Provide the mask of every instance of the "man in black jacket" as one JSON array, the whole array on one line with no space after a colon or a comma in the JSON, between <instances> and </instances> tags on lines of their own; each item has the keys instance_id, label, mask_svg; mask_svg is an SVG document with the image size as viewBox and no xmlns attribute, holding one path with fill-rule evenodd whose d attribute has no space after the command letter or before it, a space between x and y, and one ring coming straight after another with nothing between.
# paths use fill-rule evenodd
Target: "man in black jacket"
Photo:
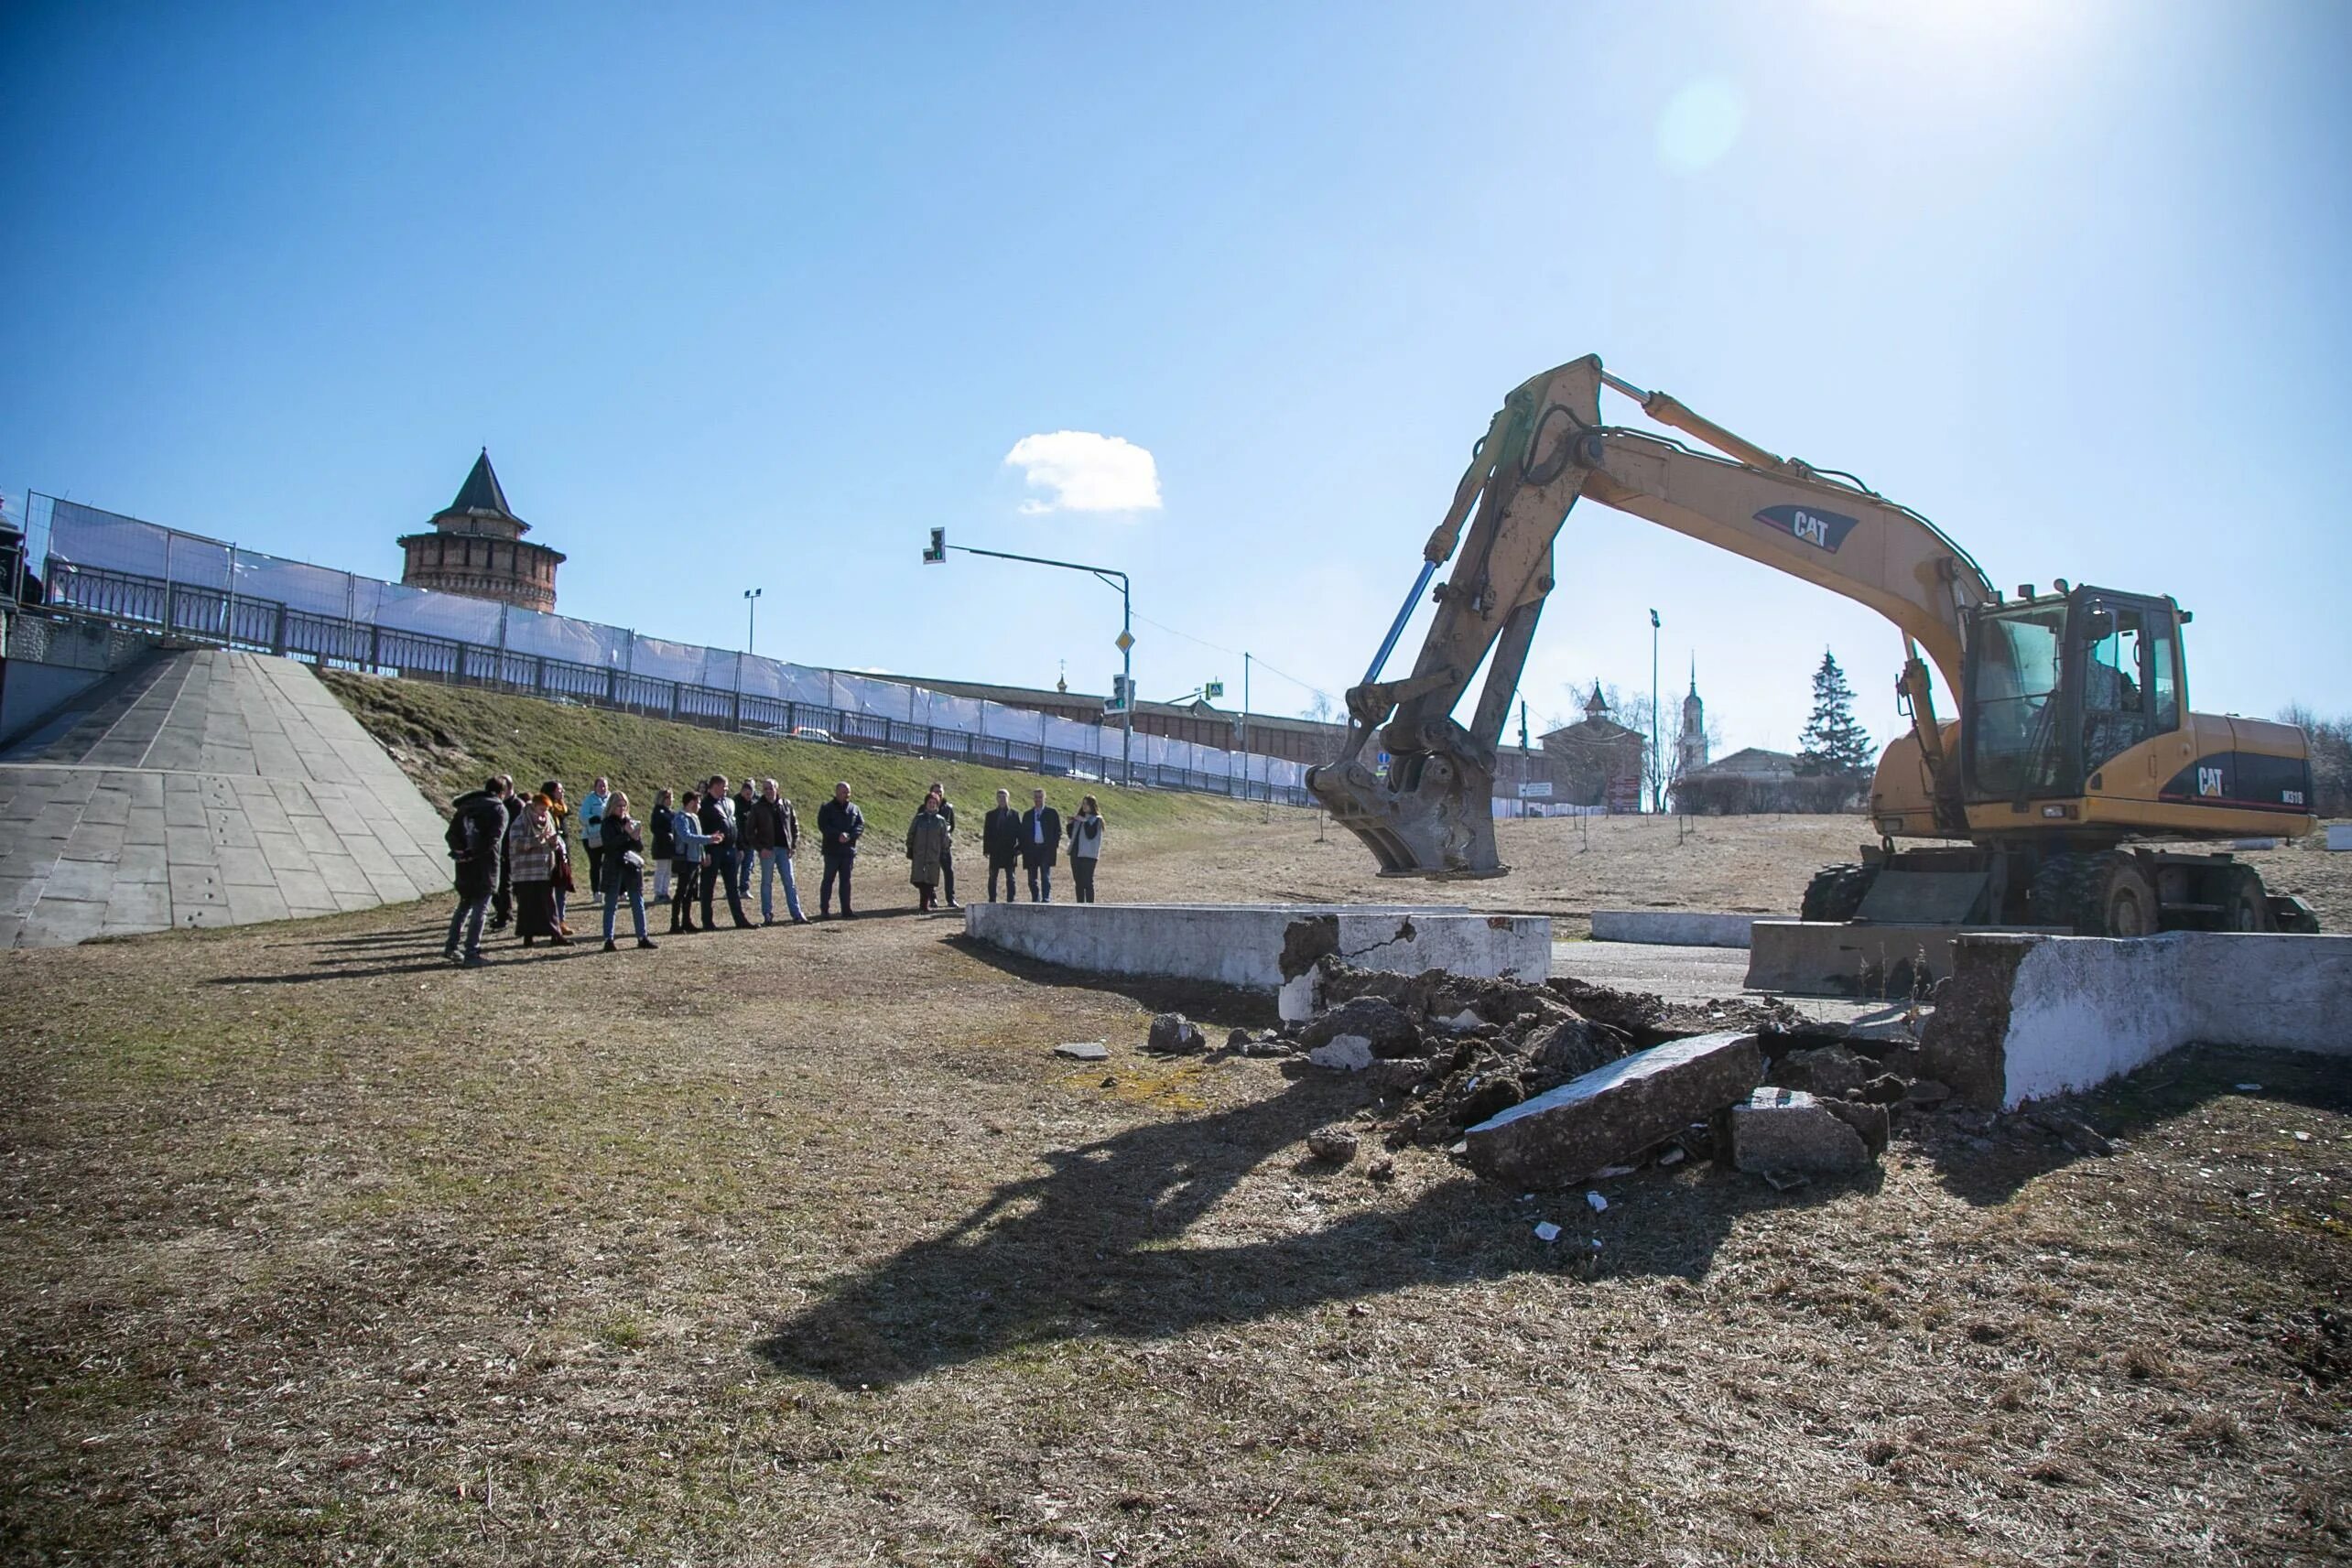
<instances>
[{"instance_id":1,"label":"man in black jacket","mask_svg":"<svg viewBox=\"0 0 2352 1568\"><path fill-rule=\"evenodd\" d=\"M1058 812L1047 805L1044 789L1033 789L1033 807L1022 817L1020 848L1032 902L1047 903L1051 898L1051 872L1057 860L1062 825Z\"/></svg>"},{"instance_id":2,"label":"man in black jacket","mask_svg":"<svg viewBox=\"0 0 2352 1568\"><path fill-rule=\"evenodd\" d=\"M1001 788L996 793L996 805L983 820L982 849L989 865L989 902L998 902L998 878L1002 874L1005 902L1017 902L1019 891L1015 872L1019 862L1022 822L1021 814L1010 806L1009 790Z\"/></svg>"},{"instance_id":3,"label":"man in black jacket","mask_svg":"<svg viewBox=\"0 0 2352 1568\"><path fill-rule=\"evenodd\" d=\"M843 919L854 917L851 903L851 880L858 843L865 826L861 809L851 802L850 784L837 782L833 798L818 809L817 821L825 868L820 886L820 918L829 918L833 892L838 879Z\"/></svg>"},{"instance_id":4,"label":"man in black jacket","mask_svg":"<svg viewBox=\"0 0 2352 1568\"><path fill-rule=\"evenodd\" d=\"M703 831L712 835L701 886L703 929L715 929L713 913L714 894L722 884L736 928L747 928L753 925L746 915L736 883L735 871L739 829L729 807L724 775L711 777L698 815Z\"/></svg>"},{"instance_id":5,"label":"man in black jacket","mask_svg":"<svg viewBox=\"0 0 2352 1568\"><path fill-rule=\"evenodd\" d=\"M481 789L457 797L446 838L454 865L454 881L459 902L449 926L444 956L450 962L472 967L482 965L481 942L484 915L498 886L506 827L506 812L494 778Z\"/></svg>"},{"instance_id":6,"label":"man in black jacket","mask_svg":"<svg viewBox=\"0 0 2352 1568\"><path fill-rule=\"evenodd\" d=\"M494 933L506 927L513 920L513 898L510 867L504 850L503 836L489 929ZM521 802L515 793L511 775L501 773L494 781L494 794L502 806L507 828L521 813Z\"/></svg>"}]
</instances>

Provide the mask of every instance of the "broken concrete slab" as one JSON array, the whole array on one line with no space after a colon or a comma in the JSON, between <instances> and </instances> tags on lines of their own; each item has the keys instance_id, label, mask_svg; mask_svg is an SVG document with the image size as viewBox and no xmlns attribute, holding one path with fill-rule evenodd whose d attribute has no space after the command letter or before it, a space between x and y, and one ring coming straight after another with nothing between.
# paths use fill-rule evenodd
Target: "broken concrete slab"
<instances>
[{"instance_id":1,"label":"broken concrete slab","mask_svg":"<svg viewBox=\"0 0 2352 1568\"><path fill-rule=\"evenodd\" d=\"M1754 1090L1746 1102L1733 1107L1728 1118L1733 1165L1740 1171L1783 1178L1846 1173L1865 1169L1873 1160L1863 1134L1815 1096L1799 1089L1763 1087ZM1882 1122L1886 1117L1883 1108L1873 1107Z\"/></svg>"},{"instance_id":2,"label":"broken concrete slab","mask_svg":"<svg viewBox=\"0 0 2352 1568\"><path fill-rule=\"evenodd\" d=\"M1315 1065L1333 1070L1355 1072L1367 1070L1376 1059L1371 1041L1360 1035L1340 1035L1306 1053L1307 1060Z\"/></svg>"},{"instance_id":3,"label":"broken concrete slab","mask_svg":"<svg viewBox=\"0 0 2352 1568\"><path fill-rule=\"evenodd\" d=\"M1744 1098L1762 1076L1762 1055L1753 1033L1724 1033L1675 1040L1608 1064L1566 1084L1511 1107L1467 1130L1465 1153L1480 1174L1524 1186L1571 1183L1610 1164L1631 1162L1653 1146Z\"/></svg>"},{"instance_id":4,"label":"broken concrete slab","mask_svg":"<svg viewBox=\"0 0 2352 1568\"><path fill-rule=\"evenodd\" d=\"M1301 1043L1312 1049L1341 1035L1360 1035L1369 1041L1376 1055L1383 1057L1404 1057L1414 1054L1420 1046L1419 1032L1405 1012L1394 1004L1375 996L1359 996L1317 1015L1298 1032Z\"/></svg>"},{"instance_id":5,"label":"broken concrete slab","mask_svg":"<svg viewBox=\"0 0 2352 1568\"><path fill-rule=\"evenodd\" d=\"M1873 1070L1866 1072L1863 1061L1843 1046L1834 1045L1790 1052L1774 1064L1768 1078L1776 1086L1804 1091L1824 1098L1838 1098L1879 1075Z\"/></svg>"},{"instance_id":6,"label":"broken concrete slab","mask_svg":"<svg viewBox=\"0 0 2352 1568\"><path fill-rule=\"evenodd\" d=\"M1100 1043L1081 1042L1057 1044L1054 1049L1056 1054L1080 1062L1099 1062L1108 1059L1109 1053L1106 1046Z\"/></svg>"}]
</instances>

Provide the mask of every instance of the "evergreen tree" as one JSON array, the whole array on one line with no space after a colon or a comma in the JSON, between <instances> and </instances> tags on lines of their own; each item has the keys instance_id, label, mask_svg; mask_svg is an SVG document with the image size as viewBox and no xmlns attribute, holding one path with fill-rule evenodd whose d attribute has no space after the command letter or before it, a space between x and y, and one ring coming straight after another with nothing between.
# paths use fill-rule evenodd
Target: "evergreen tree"
<instances>
[{"instance_id":1,"label":"evergreen tree","mask_svg":"<svg viewBox=\"0 0 2352 1568\"><path fill-rule=\"evenodd\" d=\"M1801 747L1796 771L1800 776L1834 778L1850 783L1859 782L1872 765L1874 747L1869 735L1853 716L1853 693L1833 655L1827 650L1813 678L1814 708L1800 739Z\"/></svg>"}]
</instances>

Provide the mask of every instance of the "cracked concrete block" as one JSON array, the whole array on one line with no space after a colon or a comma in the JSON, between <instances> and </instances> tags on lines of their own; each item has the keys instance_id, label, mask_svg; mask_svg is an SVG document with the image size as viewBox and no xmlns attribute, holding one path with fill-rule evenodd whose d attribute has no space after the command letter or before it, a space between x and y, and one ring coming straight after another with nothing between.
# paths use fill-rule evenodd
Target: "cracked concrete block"
<instances>
[{"instance_id":1,"label":"cracked concrete block","mask_svg":"<svg viewBox=\"0 0 2352 1568\"><path fill-rule=\"evenodd\" d=\"M1762 1075L1762 1055L1751 1033L1719 1033L1674 1041L1620 1059L1518 1104L1469 1129L1465 1139L1469 1162L1483 1175L1524 1187L1577 1181L1610 1164L1630 1163L1658 1143L1747 1097Z\"/></svg>"},{"instance_id":2,"label":"cracked concrete block","mask_svg":"<svg viewBox=\"0 0 2352 1568\"><path fill-rule=\"evenodd\" d=\"M1335 1070L1355 1072L1368 1069L1376 1059L1371 1040L1361 1035L1339 1035L1307 1053L1307 1060L1315 1065Z\"/></svg>"},{"instance_id":3,"label":"cracked concrete block","mask_svg":"<svg viewBox=\"0 0 2352 1568\"><path fill-rule=\"evenodd\" d=\"M1863 1133L1829 1104L1805 1091L1781 1087L1756 1088L1746 1103L1733 1107L1729 1117L1733 1165L1741 1171L1779 1176L1840 1174L1865 1169L1874 1157ZM1856 1107L1859 1110L1875 1110L1883 1122L1883 1107Z\"/></svg>"}]
</instances>

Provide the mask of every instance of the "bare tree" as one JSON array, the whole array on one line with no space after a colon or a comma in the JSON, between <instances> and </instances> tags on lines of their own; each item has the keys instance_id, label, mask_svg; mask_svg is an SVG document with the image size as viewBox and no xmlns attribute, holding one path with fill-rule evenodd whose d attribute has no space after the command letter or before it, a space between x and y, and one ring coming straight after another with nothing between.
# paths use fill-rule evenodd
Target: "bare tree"
<instances>
[{"instance_id":1,"label":"bare tree","mask_svg":"<svg viewBox=\"0 0 2352 1568\"><path fill-rule=\"evenodd\" d=\"M2352 716L2326 719L2302 704L2292 704L2279 711L2280 721L2296 725L2305 732L2310 752L2313 794L2310 808L2323 817L2352 816Z\"/></svg>"},{"instance_id":2,"label":"bare tree","mask_svg":"<svg viewBox=\"0 0 2352 1568\"><path fill-rule=\"evenodd\" d=\"M1302 712L1302 717L1317 723L1329 723L1334 721L1335 706L1328 695L1317 689L1311 695L1310 700Z\"/></svg>"}]
</instances>

